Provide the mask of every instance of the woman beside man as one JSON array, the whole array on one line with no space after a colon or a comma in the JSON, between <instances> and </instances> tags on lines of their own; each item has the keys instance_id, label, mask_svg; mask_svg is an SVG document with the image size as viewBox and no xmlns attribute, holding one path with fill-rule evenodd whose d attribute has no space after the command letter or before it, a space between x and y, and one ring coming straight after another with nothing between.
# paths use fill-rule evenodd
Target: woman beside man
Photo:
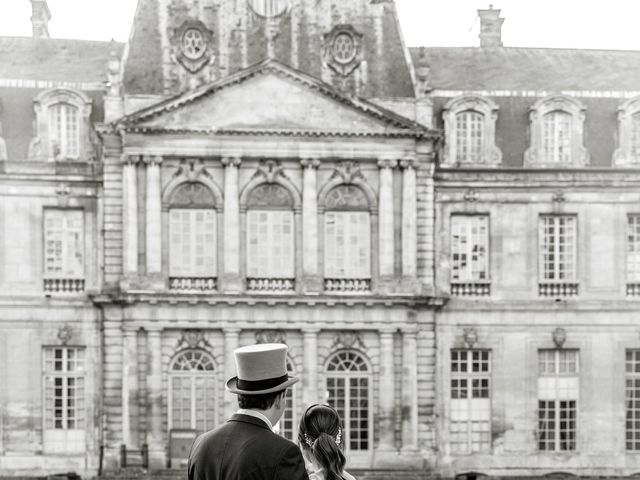
<instances>
[{"instance_id":1,"label":"woman beside man","mask_svg":"<svg viewBox=\"0 0 640 480\"><path fill-rule=\"evenodd\" d=\"M300 379L288 375L286 368L286 344L261 344L235 349L234 354L238 375L227 381L226 390L238 396L239 409L227 423L198 437L191 448L188 465L188 480L356 480L344 470L345 458L341 448L343 440L339 415L333 408L326 405L311 405L301 418L298 436L299 447L271 431L284 413L286 390Z\"/></svg>"}]
</instances>

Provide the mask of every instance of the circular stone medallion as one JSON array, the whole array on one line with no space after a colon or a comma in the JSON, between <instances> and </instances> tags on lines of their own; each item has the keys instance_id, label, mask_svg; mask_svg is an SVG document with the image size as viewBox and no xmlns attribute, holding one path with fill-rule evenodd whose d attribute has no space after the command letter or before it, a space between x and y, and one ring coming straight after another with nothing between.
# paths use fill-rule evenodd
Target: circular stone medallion
<instances>
[{"instance_id":1,"label":"circular stone medallion","mask_svg":"<svg viewBox=\"0 0 640 480\"><path fill-rule=\"evenodd\" d=\"M355 42L353 37L350 33L342 32L335 36L332 47L332 52L334 59L338 62L343 64L350 63L355 57L357 52Z\"/></svg>"},{"instance_id":2,"label":"circular stone medallion","mask_svg":"<svg viewBox=\"0 0 640 480\"><path fill-rule=\"evenodd\" d=\"M253 12L257 15L262 17L269 18L280 16L288 10L290 6L290 0L248 0L248 3Z\"/></svg>"},{"instance_id":3,"label":"circular stone medallion","mask_svg":"<svg viewBox=\"0 0 640 480\"><path fill-rule=\"evenodd\" d=\"M206 51L207 43L202 31L196 28L188 28L184 33L181 40L181 48L184 56L190 60L196 60L202 57Z\"/></svg>"}]
</instances>

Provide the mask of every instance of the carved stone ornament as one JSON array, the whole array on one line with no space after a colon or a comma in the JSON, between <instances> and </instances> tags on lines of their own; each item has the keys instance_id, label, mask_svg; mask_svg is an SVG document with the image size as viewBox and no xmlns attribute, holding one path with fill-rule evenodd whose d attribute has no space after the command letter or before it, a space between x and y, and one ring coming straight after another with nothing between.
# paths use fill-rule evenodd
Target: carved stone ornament
<instances>
[{"instance_id":1,"label":"carved stone ornament","mask_svg":"<svg viewBox=\"0 0 640 480\"><path fill-rule=\"evenodd\" d=\"M478 199L478 195L476 191L472 189L470 189L465 192L464 197L464 201L467 203L472 203L477 201Z\"/></svg>"},{"instance_id":2,"label":"carved stone ornament","mask_svg":"<svg viewBox=\"0 0 640 480\"><path fill-rule=\"evenodd\" d=\"M332 350L337 347L350 348L359 348L365 350L366 346L358 334L354 331L344 331L338 333L331 346Z\"/></svg>"},{"instance_id":3,"label":"carved stone ornament","mask_svg":"<svg viewBox=\"0 0 640 480\"><path fill-rule=\"evenodd\" d=\"M180 27L174 31L171 41L174 56L179 63L191 73L196 73L202 69L206 64L211 63L215 60L213 49L213 32L206 27L202 21L191 19L184 21Z\"/></svg>"},{"instance_id":4,"label":"carved stone ornament","mask_svg":"<svg viewBox=\"0 0 640 480\"><path fill-rule=\"evenodd\" d=\"M215 206L215 198L212 192L204 184L195 182L188 182L176 188L171 197L171 206L176 207L188 207L192 208L197 207L202 207L211 208Z\"/></svg>"},{"instance_id":5,"label":"carved stone ornament","mask_svg":"<svg viewBox=\"0 0 640 480\"><path fill-rule=\"evenodd\" d=\"M467 348L473 348L476 343L477 343L478 339L478 334L475 328L471 327L467 327L469 328L464 328L463 333L463 339L465 344Z\"/></svg>"},{"instance_id":6,"label":"carved stone ornament","mask_svg":"<svg viewBox=\"0 0 640 480\"><path fill-rule=\"evenodd\" d=\"M274 183L277 177L286 177L284 170L280 161L272 160L261 160L257 170L253 176L253 178L261 177L265 178L266 182L270 183Z\"/></svg>"},{"instance_id":7,"label":"carved stone ornament","mask_svg":"<svg viewBox=\"0 0 640 480\"><path fill-rule=\"evenodd\" d=\"M328 66L337 73L345 77L350 75L363 61L363 35L356 31L352 25L337 25L328 33L324 35L323 52L324 59Z\"/></svg>"},{"instance_id":8,"label":"carved stone ornament","mask_svg":"<svg viewBox=\"0 0 640 480\"><path fill-rule=\"evenodd\" d=\"M331 176L330 180L337 178L341 179L342 183L349 184L353 184L355 179L364 179L364 175L362 173L360 169L359 163L354 161L345 161L338 163Z\"/></svg>"},{"instance_id":9,"label":"carved stone ornament","mask_svg":"<svg viewBox=\"0 0 640 480\"><path fill-rule=\"evenodd\" d=\"M333 210L350 209L365 210L369 208L369 203L365 194L361 188L353 185L339 185L331 190L327 196L325 203L327 209Z\"/></svg>"},{"instance_id":10,"label":"carved stone ornament","mask_svg":"<svg viewBox=\"0 0 640 480\"><path fill-rule=\"evenodd\" d=\"M59 329L57 335L58 340L60 341L62 345L66 345L70 342L73 337L73 331L72 327L68 325L65 325Z\"/></svg>"},{"instance_id":11,"label":"carved stone ornament","mask_svg":"<svg viewBox=\"0 0 640 480\"><path fill-rule=\"evenodd\" d=\"M260 344L269 343L276 343L287 344L287 340L286 333L282 331L276 330L262 330L255 333L255 337L256 343Z\"/></svg>"},{"instance_id":12,"label":"carved stone ornament","mask_svg":"<svg viewBox=\"0 0 640 480\"><path fill-rule=\"evenodd\" d=\"M565 192L559 191L553 193L552 198L553 203L564 203L566 200L566 198L564 193Z\"/></svg>"},{"instance_id":13,"label":"carved stone ornament","mask_svg":"<svg viewBox=\"0 0 640 480\"><path fill-rule=\"evenodd\" d=\"M552 338L554 343L557 348L562 348L566 340L567 336L566 330L563 328L559 327L554 330L552 334Z\"/></svg>"},{"instance_id":14,"label":"carved stone ornament","mask_svg":"<svg viewBox=\"0 0 640 480\"><path fill-rule=\"evenodd\" d=\"M62 207L66 207L68 205L71 192L70 187L66 184L62 183L64 184L60 184L56 190L56 194L58 206Z\"/></svg>"},{"instance_id":15,"label":"carved stone ornament","mask_svg":"<svg viewBox=\"0 0 640 480\"><path fill-rule=\"evenodd\" d=\"M196 349L198 348L203 349L209 348L212 346L205 337L203 332L201 330L189 329L183 331L181 336L177 343L176 350L183 348Z\"/></svg>"},{"instance_id":16,"label":"carved stone ornament","mask_svg":"<svg viewBox=\"0 0 640 480\"><path fill-rule=\"evenodd\" d=\"M251 191L246 204L251 207L280 207L290 209L294 209L294 203L290 193L287 189L280 185L272 183L266 183L258 186Z\"/></svg>"}]
</instances>

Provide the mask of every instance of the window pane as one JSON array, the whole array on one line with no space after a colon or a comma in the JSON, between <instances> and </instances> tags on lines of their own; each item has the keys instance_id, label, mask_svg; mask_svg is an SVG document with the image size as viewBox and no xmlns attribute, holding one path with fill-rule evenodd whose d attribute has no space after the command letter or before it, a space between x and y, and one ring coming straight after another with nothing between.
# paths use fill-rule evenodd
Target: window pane
<instances>
[{"instance_id":1,"label":"window pane","mask_svg":"<svg viewBox=\"0 0 640 480\"><path fill-rule=\"evenodd\" d=\"M572 118L570 114L562 111L554 111L546 114L545 113L543 125L543 149L546 163L569 163L571 160L571 122Z\"/></svg>"},{"instance_id":2,"label":"window pane","mask_svg":"<svg viewBox=\"0 0 640 480\"><path fill-rule=\"evenodd\" d=\"M574 282L576 278L576 216L557 216L545 215L540 217L540 243L541 247L540 258L542 281L559 282Z\"/></svg>"},{"instance_id":3,"label":"window pane","mask_svg":"<svg viewBox=\"0 0 640 480\"><path fill-rule=\"evenodd\" d=\"M488 216L453 215L451 219L451 282L464 282L485 281L489 280L488 265Z\"/></svg>"},{"instance_id":4,"label":"window pane","mask_svg":"<svg viewBox=\"0 0 640 480\"><path fill-rule=\"evenodd\" d=\"M215 277L217 269L216 241L217 233L217 226L216 211L212 209L185 209L171 208L170 213L169 237L170 247L170 277L200 278Z\"/></svg>"},{"instance_id":5,"label":"window pane","mask_svg":"<svg viewBox=\"0 0 640 480\"><path fill-rule=\"evenodd\" d=\"M456 161L460 163L478 163L482 161L482 150L484 139L484 116L478 112L472 111L464 111L456 115Z\"/></svg>"},{"instance_id":6,"label":"window pane","mask_svg":"<svg viewBox=\"0 0 640 480\"><path fill-rule=\"evenodd\" d=\"M291 210L250 210L247 215L248 232L247 234L248 276L255 278L291 278L295 277L294 268L295 242L294 215Z\"/></svg>"},{"instance_id":7,"label":"window pane","mask_svg":"<svg viewBox=\"0 0 640 480\"><path fill-rule=\"evenodd\" d=\"M84 278L84 227L83 212L78 210L64 210L46 209L44 213L44 234L45 238L44 267L45 278L56 278L79 279Z\"/></svg>"},{"instance_id":8,"label":"window pane","mask_svg":"<svg viewBox=\"0 0 640 480\"><path fill-rule=\"evenodd\" d=\"M325 217L325 278L334 278L369 279L371 275L370 270L370 221L368 212L326 212Z\"/></svg>"},{"instance_id":9,"label":"window pane","mask_svg":"<svg viewBox=\"0 0 640 480\"><path fill-rule=\"evenodd\" d=\"M69 347L48 347L43 350L44 366L43 377L44 399L44 425L46 429L76 430L85 428L84 397L84 349Z\"/></svg>"}]
</instances>

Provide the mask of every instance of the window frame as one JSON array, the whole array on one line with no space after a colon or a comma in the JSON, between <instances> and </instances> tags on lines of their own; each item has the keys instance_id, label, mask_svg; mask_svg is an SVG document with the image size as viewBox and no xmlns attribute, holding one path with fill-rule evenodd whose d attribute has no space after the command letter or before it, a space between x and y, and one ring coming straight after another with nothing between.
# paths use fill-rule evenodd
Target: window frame
<instances>
[{"instance_id":1,"label":"window frame","mask_svg":"<svg viewBox=\"0 0 640 480\"><path fill-rule=\"evenodd\" d=\"M626 293L628 297L636 297L640 296L640 213L628 213L625 231L625 263ZM634 245L635 251L631 251L632 245ZM636 257L635 261L632 257Z\"/></svg>"},{"instance_id":2,"label":"window frame","mask_svg":"<svg viewBox=\"0 0 640 480\"><path fill-rule=\"evenodd\" d=\"M40 141L42 151L37 154L41 157L28 159L34 161L93 161L95 154L92 142L93 132L90 119L92 108L92 100L82 91L66 87L57 87L41 92L34 100L34 108L36 116L36 130L34 134ZM66 105L77 109L77 155L71 155L61 152L57 155L53 148L53 140L55 136L51 119L51 107Z\"/></svg>"},{"instance_id":3,"label":"window frame","mask_svg":"<svg viewBox=\"0 0 640 480\"><path fill-rule=\"evenodd\" d=\"M613 167L624 167L637 168L640 164L640 152L635 156L633 151L634 121L640 114L640 96L625 101L618 109L618 133L617 137L618 143L617 147L613 154L612 163ZM639 136L638 141L638 147L640 150L640 132L638 132Z\"/></svg>"},{"instance_id":4,"label":"window frame","mask_svg":"<svg viewBox=\"0 0 640 480\"><path fill-rule=\"evenodd\" d=\"M589 165L590 161L589 154L584 145L584 126L586 107L577 99L564 95L552 95L539 100L530 108L529 115L530 124L529 128L530 132L529 145L524 154L524 166L528 168L577 168ZM569 142L570 153L568 162L550 162L545 156L544 140L545 124L545 115L559 110L571 116L570 126L571 138Z\"/></svg>"},{"instance_id":5,"label":"window frame","mask_svg":"<svg viewBox=\"0 0 640 480\"><path fill-rule=\"evenodd\" d=\"M575 284L579 284L579 233L578 216L575 214L540 214L538 220L538 284L554 284L558 285ZM571 257L572 274L571 278L559 279L560 261L557 256L561 253L558 224L554 225L554 242L553 261L554 269L552 273L555 278L545 278L547 261L546 263L545 252L546 227L545 220L554 218L554 222L563 219L571 219L573 222L573 245Z\"/></svg>"},{"instance_id":6,"label":"window frame","mask_svg":"<svg viewBox=\"0 0 640 480\"><path fill-rule=\"evenodd\" d=\"M452 292L455 290L461 290L456 294L463 295L467 295L471 294L480 295L490 295L491 273L491 221L490 214L486 213L459 213L455 212L450 214L449 243L449 255L450 265L449 280ZM465 271L471 271L471 276L457 279L454 278L454 265L461 262L454 259L455 252L454 247L455 224L458 220L462 221L462 219L477 219L484 220L485 224L484 246L485 250L484 255L484 268L485 278L473 278L473 266L474 262L467 260L467 267ZM473 257L473 251L476 244L472 243L475 238L473 235L467 235L463 238L471 239L465 252L468 256ZM472 226L468 224L464 228L465 234L469 234ZM467 285L471 290L467 292L468 289L464 288L459 289L455 286L462 286Z\"/></svg>"},{"instance_id":7,"label":"window frame","mask_svg":"<svg viewBox=\"0 0 640 480\"><path fill-rule=\"evenodd\" d=\"M495 167L502 164L502 153L496 144L496 124L499 107L493 100L477 95L463 95L450 100L445 106L442 114L445 127L445 137L442 166L449 167ZM458 148L458 125L457 121L458 115L466 112L472 112L482 115L482 144L478 159L474 161L459 161Z\"/></svg>"},{"instance_id":8,"label":"window frame","mask_svg":"<svg viewBox=\"0 0 640 480\"><path fill-rule=\"evenodd\" d=\"M625 452L636 453L640 452L640 428L633 428L629 429L629 413L632 412L631 419L636 426L640 420L640 408L634 405L630 410L628 401L632 400L637 404L640 400L640 348L627 348L625 351L625 373L624 377L625 399L625 421L624 432ZM629 381L633 383L632 389L635 395L629 395L630 388ZM630 363L634 368L629 372Z\"/></svg>"},{"instance_id":9,"label":"window frame","mask_svg":"<svg viewBox=\"0 0 640 480\"><path fill-rule=\"evenodd\" d=\"M80 208L72 208L44 207L42 213L42 279L45 292L58 293L79 293L84 291L87 280L87 273L88 269L87 260L87 239L85 211ZM60 231L60 237L62 245L62 267L63 271L58 274L48 272L48 257L49 230L47 226L47 216L55 213L60 214L63 220L63 225ZM76 272L68 272L67 266L71 261L64 256L73 255L68 244L68 236L70 232L66 227L68 221L67 216L73 214L78 214L81 223L79 232L80 242L79 249L75 252L81 254L81 265Z\"/></svg>"}]
</instances>

